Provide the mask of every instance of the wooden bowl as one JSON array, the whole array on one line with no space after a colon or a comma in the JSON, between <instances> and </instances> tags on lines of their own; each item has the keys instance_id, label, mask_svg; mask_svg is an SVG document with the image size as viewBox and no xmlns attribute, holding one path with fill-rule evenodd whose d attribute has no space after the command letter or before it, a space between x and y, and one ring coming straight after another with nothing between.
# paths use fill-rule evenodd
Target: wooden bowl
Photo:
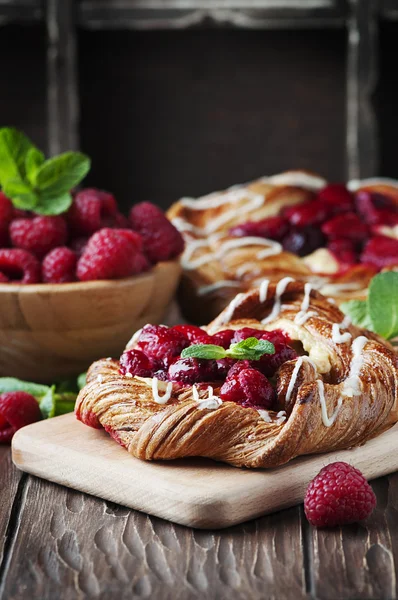
<instances>
[{"instance_id":1,"label":"wooden bowl","mask_svg":"<svg viewBox=\"0 0 398 600\"><path fill-rule=\"evenodd\" d=\"M83 371L96 359L109 356L118 357L134 332L145 324L161 322L174 295L180 276L180 266L178 260L158 264L148 273L120 280L83 282L64 284L44 284L26 285L0 284L0 376L11 376L38 382L49 382L74 376Z\"/></svg>"}]
</instances>

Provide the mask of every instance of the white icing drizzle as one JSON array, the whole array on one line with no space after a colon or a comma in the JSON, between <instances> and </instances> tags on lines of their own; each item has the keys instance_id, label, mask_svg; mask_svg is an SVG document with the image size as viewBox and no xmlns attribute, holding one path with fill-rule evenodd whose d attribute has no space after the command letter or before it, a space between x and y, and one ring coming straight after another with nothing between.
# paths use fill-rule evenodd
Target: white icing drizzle
<instances>
[{"instance_id":1,"label":"white icing drizzle","mask_svg":"<svg viewBox=\"0 0 398 600\"><path fill-rule=\"evenodd\" d=\"M281 308L281 297L285 291L289 283L294 281L294 279L290 277L286 277L279 281L276 287L275 295L275 299L273 308L271 312L267 317L262 320L263 325L272 321L279 315Z\"/></svg>"},{"instance_id":2,"label":"white icing drizzle","mask_svg":"<svg viewBox=\"0 0 398 600\"><path fill-rule=\"evenodd\" d=\"M266 301L268 292L268 289L270 281L266 279L262 281L259 288L259 300L262 304L263 303Z\"/></svg>"},{"instance_id":3,"label":"white icing drizzle","mask_svg":"<svg viewBox=\"0 0 398 600\"><path fill-rule=\"evenodd\" d=\"M315 364L306 356L300 356L297 360L294 368L292 374L286 394L285 401L289 403L298 375L299 371L304 361L308 362L313 368L316 374L317 370Z\"/></svg>"},{"instance_id":4,"label":"white icing drizzle","mask_svg":"<svg viewBox=\"0 0 398 600\"><path fill-rule=\"evenodd\" d=\"M273 247L278 246L278 250L274 253L280 253L282 248L279 243L273 241L266 238L259 237L253 236L244 236L229 240L228 240L222 244L220 248L217 252L217 258L222 258L229 250L234 249L241 247L247 246L258 245L267 246L267 252L272 250L274 252L275 248ZM258 255L259 259L262 252L262 251Z\"/></svg>"},{"instance_id":5,"label":"white icing drizzle","mask_svg":"<svg viewBox=\"0 0 398 600\"><path fill-rule=\"evenodd\" d=\"M100 373L97 377L97 382L101 384L103 383L103 377Z\"/></svg>"},{"instance_id":6,"label":"white icing drizzle","mask_svg":"<svg viewBox=\"0 0 398 600\"><path fill-rule=\"evenodd\" d=\"M187 244L185 249L181 257L181 263L182 267L186 270L192 270L197 268L208 262L212 259L213 255L208 253L206 253L196 259L192 259L192 256L198 248L209 247L209 240L205 239L200 239L191 241Z\"/></svg>"},{"instance_id":7,"label":"white icing drizzle","mask_svg":"<svg viewBox=\"0 0 398 600\"><path fill-rule=\"evenodd\" d=\"M363 356L362 351L369 340L364 336L359 336L352 342L352 357L349 374L345 381L343 386L342 395L348 397L352 397L361 393L361 382L359 376L363 363Z\"/></svg>"},{"instance_id":8,"label":"white icing drizzle","mask_svg":"<svg viewBox=\"0 0 398 600\"><path fill-rule=\"evenodd\" d=\"M206 227L206 233L209 234L215 231L220 227L227 223L236 217L236 209L231 209L231 210L210 221ZM260 194L253 194L247 190L242 197L247 197L252 198L245 205L244 207L241 207L244 212L248 212L253 211L262 206L264 202L264 196Z\"/></svg>"},{"instance_id":9,"label":"white icing drizzle","mask_svg":"<svg viewBox=\"0 0 398 600\"><path fill-rule=\"evenodd\" d=\"M339 324L335 322L332 326L332 341L337 344L346 343L350 341L352 337L348 331L342 334L340 331L340 328L345 328L351 323L349 319L347 323L347 317Z\"/></svg>"},{"instance_id":10,"label":"white icing drizzle","mask_svg":"<svg viewBox=\"0 0 398 600\"><path fill-rule=\"evenodd\" d=\"M241 283L236 281L230 280L220 280L214 283L204 286L199 287L197 291L198 296L203 296L211 293L221 288L229 287L233 288L237 287L237 288L241 287Z\"/></svg>"},{"instance_id":11,"label":"white icing drizzle","mask_svg":"<svg viewBox=\"0 0 398 600\"><path fill-rule=\"evenodd\" d=\"M172 392L173 390L173 386L172 382L168 382L167 385L166 390L163 396L159 396L159 381L155 376L152 380L152 393L154 401L159 404L166 404L171 397Z\"/></svg>"},{"instance_id":12,"label":"white icing drizzle","mask_svg":"<svg viewBox=\"0 0 398 600\"><path fill-rule=\"evenodd\" d=\"M260 251L257 255L257 259L260 260L266 258L270 256L276 255L281 253L283 249L281 245L277 242L271 240L267 240L269 243L269 247L265 249Z\"/></svg>"},{"instance_id":13,"label":"white icing drizzle","mask_svg":"<svg viewBox=\"0 0 398 600\"><path fill-rule=\"evenodd\" d=\"M278 425L282 424L285 420L286 422L286 411L279 411L276 416L277 418L276 422L274 422Z\"/></svg>"},{"instance_id":14,"label":"white icing drizzle","mask_svg":"<svg viewBox=\"0 0 398 600\"><path fill-rule=\"evenodd\" d=\"M236 277L240 277L245 274L249 272L253 274L260 274L260 270L258 266L258 265L253 264L253 262L247 262L249 263L244 263L239 267L236 270Z\"/></svg>"},{"instance_id":15,"label":"white icing drizzle","mask_svg":"<svg viewBox=\"0 0 398 600\"><path fill-rule=\"evenodd\" d=\"M279 174L269 177L262 178L262 182L274 185L300 187L311 190L319 190L327 185L327 181L320 177L299 171L289 171L284 173Z\"/></svg>"},{"instance_id":16,"label":"white icing drizzle","mask_svg":"<svg viewBox=\"0 0 398 600\"><path fill-rule=\"evenodd\" d=\"M258 408L258 412L260 416L265 422L270 423L272 422L272 420L268 411L267 410L259 409Z\"/></svg>"},{"instance_id":17,"label":"white icing drizzle","mask_svg":"<svg viewBox=\"0 0 398 600\"><path fill-rule=\"evenodd\" d=\"M371 185L388 185L394 187L398 187L398 180L390 178L367 178L369 179L357 180L350 180L347 184L347 189L354 192L358 190L359 188L364 187Z\"/></svg>"},{"instance_id":18,"label":"white icing drizzle","mask_svg":"<svg viewBox=\"0 0 398 600\"><path fill-rule=\"evenodd\" d=\"M314 311L310 311L306 312L301 310L297 313L295 317L294 322L299 325L303 325L307 322L306 321L312 317L317 316L318 313Z\"/></svg>"},{"instance_id":19,"label":"white icing drizzle","mask_svg":"<svg viewBox=\"0 0 398 600\"><path fill-rule=\"evenodd\" d=\"M214 391L212 386L208 386L207 390L208 394L208 397L202 400L200 400L199 394L197 389L195 385L192 388L193 396L197 404L197 409L209 409L213 410L218 408L222 404L222 400L218 397L214 395Z\"/></svg>"},{"instance_id":20,"label":"white icing drizzle","mask_svg":"<svg viewBox=\"0 0 398 600\"><path fill-rule=\"evenodd\" d=\"M317 313L313 311L308 311L310 304L310 297L313 286L311 283L307 282L304 287L304 297L301 305L300 310L295 317L294 322L299 325L303 325L309 318L316 315Z\"/></svg>"},{"instance_id":21,"label":"white icing drizzle","mask_svg":"<svg viewBox=\"0 0 398 600\"><path fill-rule=\"evenodd\" d=\"M239 293L230 303L226 309L222 321L221 325L230 321L232 316L235 309L239 304L245 296L245 294L243 293Z\"/></svg>"},{"instance_id":22,"label":"white icing drizzle","mask_svg":"<svg viewBox=\"0 0 398 600\"><path fill-rule=\"evenodd\" d=\"M201 228L194 225L184 219L180 217L175 217L172 221L173 225L181 232L188 232L193 233L196 235L201 236L205 235L205 231Z\"/></svg>"},{"instance_id":23,"label":"white icing drizzle","mask_svg":"<svg viewBox=\"0 0 398 600\"><path fill-rule=\"evenodd\" d=\"M327 428L333 425L337 417L339 411L342 405L343 400L341 396L339 399L335 410L331 416L331 417L328 416L324 390L324 384L321 379L317 379L316 383L317 383L320 401L321 406L322 418L323 423Z\"/></svg>"},{"instance_id":24,"label":"white icing drizzle","mask_svg":"<svg viewBox=\"0 0 398 600\"><path fill-rule=\"evenodd\" d=\"M345 283L340 283L342 284L334 283L326 283L320 288L320 292L325 296L329 295L343 291L355 291L361 289L361 284L357 282L349 282Z\"/></svg>"}]
</instances>

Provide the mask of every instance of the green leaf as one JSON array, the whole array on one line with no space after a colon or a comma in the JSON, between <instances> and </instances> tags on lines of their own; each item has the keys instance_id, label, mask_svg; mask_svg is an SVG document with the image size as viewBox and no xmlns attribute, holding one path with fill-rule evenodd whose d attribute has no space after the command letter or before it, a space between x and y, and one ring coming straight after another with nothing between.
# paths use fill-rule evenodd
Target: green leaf
<instances>
[{"instance_id":1,"label":"green leaf","mask_svg":"<svg viewBox=\"0 0 398 600\"><path fill-rule=\"evenodd\" d=\"M87 380L87 372L84 372L79 375L77 379L77 384L80 391L86 384Z\"/></svg>"},{"instance_id":2,"label":"green leaf","mask_svg":"<svg viewBox=\"0 0 398 600\"><path fill-rule=\"evenodd\" d=\"M56 198L63 195L80 183L82 179L86 176L90 168L90 159L86 155L76 152L67 152L50 159L44 162L38 170L36 176L36 186L40 191L44 192L47 198Z\"/></svg>"},{"instance_id":3,"label":"green leaf","mask_svg":"<svg viewBox=\"0 0 398 600\"><path fill-rule=\"evenodd\" d=\"M49 386L23 381L15 378L7 377L0 377L0 394L8 392L19 391L23 391L28 393L34 396L35 398L40 399L46 395L50 389Z\"/></svg>"},{"instance_id":4,"label":"green leaf","mask_svg":"<svg viewBox=\"0 0 398 600\"><path fill-rule=\"evenodd\" d=\"M24 210L31 210L37 205L38 197L29 185L20 179L8 179L3 186L3 191L5 195L11 199L15 207Z\"/></svg>"},{"instance_id":5,"label":"green leaf","mask_svg":"<svg viewBox=\"0 0 398 600\"><path fill-rule=\"evenodd\" d=\"M3 187L8 179L24 179L25 175L25 159L29 150L33 145L29 139L21 132L13 128L0 128L0 182Z\"/></svg>"},{"instance_id":6,"label":"green leaf","mask_svg":"<svg viewBox=\"0 0 398 600\"><path fill-rule=\"evenodd\" d=\"M377 333L387 339L393 338L398 335L398 272L387 272L378 274L371 280L369 288L368 301L369 313L373 329Z\"/></svg>"},{"instance_id":7,"label":"green leaf","mask_svg":"<svg viewBox=\"0 0 398 600\"><path fill-rule=\"evenodd\" d=\"M38 148L33 147L28 150L25 160L25 166L26 176L30 183L34 186L36 185L36 176L38 171L41 166L45 161L44 155Z\"/></svg>"},{"instance_id":8,"label":"green leaf","mask_svg":"<svg viewBox=\"0 0 398 600\"><path fill-rule=\"evenodd\" d=\"M48 197L44 194L40 193L39 198L38 204L35 206L34 211L35 213L43 215L58 215L63 213L68 210L72 203L72 197L70 193L65 193L62 195L56 197L52 196Z\"/></svg>"},{"instance_id":9,"label":"green leaf","mask_svg":"<svg viewBox=\"0 0 398 600\"><path fill-rule=\"evenodd\" d=\"M51 418L55 416L55 386L51 386L53 387L49 388L45 396L40 400L39 405L41 411L44 418Z\"/></svg>"},{"instance_id":10,"label":"green leaf","mask_svg":"<svg viewBox=\"0 0 398 600\"><path fill-rule=\"evenodd\" d=\"M344 313L350 317L353 324L367 329L372 331L373 329L368 310L368 304L367 300L352 300L341 304L340 308Z\"/></svg>"},{"instance_id":11,"label":"green leaf","mask_svg":"<svg viewBox=\"0 0 398 600\"><path fill-rule=\"evenodd\" d=\"M265 354L271 354L275 353L275 348L273 344L267 340L259 340L254 337L250 337L236 344L232 344L229 350L227 350L227 356L230 358L234 358L240 360L259 360Z\"/></svg>"},{"instance_id":12,"label":"green leaf","mask_svg":"<svg viewBox=\"0 0 398 600\"><path fill-rule=\"evenodd\" d=\"M183 350L181 354L181 358L186 358L211 359L221 359L227 357L227 351L223 347L215 345L209 344L198 344L187 347Z\"/></svg>"},{"instance_id":13,"label":"green leaf","mask_svg":"<svg viewBox=\"0 0 398 600\"><path fill-rule=\"evenodd\" d=\"M77 395L78 394L72 393L63 393L61 394L55 394L54 399L55 405L54 416L57 416L68 413L73 412Z\"/></svg>"}]
</instances>

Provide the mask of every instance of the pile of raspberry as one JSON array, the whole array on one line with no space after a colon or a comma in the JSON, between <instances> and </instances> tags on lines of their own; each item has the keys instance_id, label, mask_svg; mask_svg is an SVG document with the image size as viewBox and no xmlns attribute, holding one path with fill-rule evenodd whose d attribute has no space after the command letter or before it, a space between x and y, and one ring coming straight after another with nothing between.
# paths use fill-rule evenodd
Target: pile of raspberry
<instances>
[{"instance_id":1,"label":"pile of raspberry","mask_svg":"<svg viewBox=\"0 0 398 600\"><path fill-rule=\"evenodd\" d=\"M338 263L338 274L345 273L359 264L365 265L375 272L398 264L398 202L396 197L370 191L362 190L352 193L342 184L330 184L316 194L309 192L310 198L304 203L282 209L279 215L256 222L247 222L232 228L229 233L234 236L259 236L280 242L285 250L302 257L310 255L319 248L326 248Z\"/></svg>"},{"instance_id":2,"label":"pile of raspberry","mask_svg":"<svg viewBox=\"0 0 398 600\"><path fill-rule=\"evenodd\" d=\"M226 330L210 335L201 328L191 325L180 325L169 328L163 325L146 325L139 335L135 348L124 352L120 359L120 373L125 376L155 377L162 381L171 381L182 386L203 384L206 388L209 384L220 388L219 397L225 401L231 401L248 408L265 409L276 407L277 397L274 387L270 381L282 364L297 357L297 352L289 345L290 339L282 330L264 331L247 327L237 330ZM213 344L228 349L232 344L240 342L250 337L271 341L275 347L275 354L264 354L259 361L238 360L227 358L216 360L211 360L192 358L181 358L182 350L194 344Z\"/></svg>"},{"instance_id":3,"label":"pile of raspberry","mask_svg":"<svg viewBox=\"0 0 398 600\"><path fill-rule=\"evenodd\" d=\"M128 218L120 213L114 196L107 192L91 188L82 190L74 195L73 202L68 212L59 216L44 216L16 209L5 195L0 192L0 283L20 283L24 284L47 283L57 283L124 278L145 272L158 262L174 259L182 252L184 243L181 235L158 207L148 202L142 202L132 207Z\"/></svg>"}]
</instances>

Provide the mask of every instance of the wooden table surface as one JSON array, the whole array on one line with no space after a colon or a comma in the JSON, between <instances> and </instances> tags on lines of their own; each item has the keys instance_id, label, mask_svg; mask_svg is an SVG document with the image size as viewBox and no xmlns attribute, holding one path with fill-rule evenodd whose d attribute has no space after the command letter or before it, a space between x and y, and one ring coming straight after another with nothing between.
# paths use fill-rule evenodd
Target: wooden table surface
<instances>
[{"instance_id":1,"label":"wooden table surface","mask_svg":"<svg viewBox=\"0 0 398 600\"><path fill-rule=\"evenodd\" d=\"M391 599L397 597L398 535L398 473L372 482L379 504L367 523L328 531L318 531L309 526L300 506L221 531L194 530L173 524L21 473L12 465L9 447L0 447L0 599L74 600L79 598L172 600L204 598L212 600L250 600L274 598L278 600L310 598L329 599Z\"/></svg>"}]
</instances>

